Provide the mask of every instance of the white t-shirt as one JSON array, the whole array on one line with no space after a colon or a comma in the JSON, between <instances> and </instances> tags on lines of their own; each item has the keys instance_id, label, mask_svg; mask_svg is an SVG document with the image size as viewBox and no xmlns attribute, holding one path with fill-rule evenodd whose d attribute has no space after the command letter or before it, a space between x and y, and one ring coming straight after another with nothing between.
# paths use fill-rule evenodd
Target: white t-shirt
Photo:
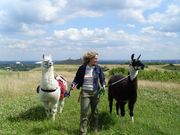
<instances>
[{"instance_id":1,"label":"white t-shirt","mask_svg":"<svg viewBox=\"0 0 180 135\"><path fill-rule=\"evenodd\" d=\"M93 71L95 67L96 66L88 66L87 64L84 78L84 80L82 88L84 90L88 90L93 91Z\"/></svg>"}]
</instances>

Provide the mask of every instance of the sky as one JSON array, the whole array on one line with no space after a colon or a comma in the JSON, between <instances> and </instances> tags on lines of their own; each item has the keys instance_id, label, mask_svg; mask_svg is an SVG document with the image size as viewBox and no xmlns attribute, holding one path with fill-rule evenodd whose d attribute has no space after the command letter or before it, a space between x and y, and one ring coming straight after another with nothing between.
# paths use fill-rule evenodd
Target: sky
<instances>
[{"instance_id":1,"label":"sky","mask_svg":"<svg viewBox=\"0 0 180 135\"><path fill-rule=\"evenodd\" d=\"M40 60L43 54L51 55L54 60L63 60L68 58L75 59L82 58L83 54L88 51L94 51L98 52L100 60L117 60L130 59L131 54L134 53L137 57L140 53L143 60L172 59L180 59L180 0L0 0L0 61L13 60Z\"/></svg>"}]
</instances>

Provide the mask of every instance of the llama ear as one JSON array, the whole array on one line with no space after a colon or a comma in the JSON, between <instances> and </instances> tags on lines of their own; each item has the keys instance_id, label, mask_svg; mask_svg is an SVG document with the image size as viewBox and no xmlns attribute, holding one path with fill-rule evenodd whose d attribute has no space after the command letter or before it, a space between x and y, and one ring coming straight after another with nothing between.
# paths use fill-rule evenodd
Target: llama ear
<instances>
[{"instance_id":1,"label":"llama ear","mask_svg":"<svg viewBox=\"0 0 180 135\"><path fill-rule=\"evenodd\" d=\"M42 58L44 59L45 55L43 54Z\"/></svg>"},{"instance_id":2,"label":"llama ear","mask_svg":"<svg viewBox=\"0 0 180 135\"><path fill-rule=\"evenodd\" d=\"M141 56L141 54L140 54L137 59L138 61Z\"/></svg>"},{"instance_id":3,"label":"llama ear","mask_svg":"<svg viewBox=\"0 0 180 135\"><path fill-rule=\"evenodd\" d=\"M134 60L134 54L131 55L131 60Z\"/></svg>"}]
</instances>

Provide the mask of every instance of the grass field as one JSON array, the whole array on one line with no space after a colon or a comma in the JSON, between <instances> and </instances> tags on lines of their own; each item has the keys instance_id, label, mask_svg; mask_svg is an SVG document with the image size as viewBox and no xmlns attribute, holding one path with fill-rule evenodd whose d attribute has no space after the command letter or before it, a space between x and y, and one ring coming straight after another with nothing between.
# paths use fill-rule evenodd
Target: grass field
<instances>
[{"instance_id":1,"label":"grass field","mask_svg":"<svg viewBox=\"0 0 180 135\"><path fill-rule=\"evenodd\" d=\"M57 114L56 120L54 123L50 120L46 119L45 113L43 108L37 97L35 90L40 81L41 73L40 69L36 69L26 72L18 72L0 71L0 116L0 124L1 122L0 131L0 135L70 135L78 135L79 131L79 108L80 110L79 104L77 101L79 93L78 90L73 91L70 97L66 99L65 106L64 110L62 114ZM99 130L98 135L180 135L180 129L180 83L176 82L166 82L143 80L139 80L138 100L135 106L135 123L133 126L130 122L127 107L126 110L125 122L122 126L118 117L115 112L115 106L113 109L113 113L109 114L108 102L107 97L107 93L103 96L101 96L99 107ZM71 82L78 67L77 65L55 65L55 73L64 75L70 83ZM111 69L112 67L116 67L119 65L106 65ZM149 67L148 70L155 68L162 68L154 66L155 67ZM92 135L94 134L89 128L89 134Z\"/></svg>"}]
</instances>

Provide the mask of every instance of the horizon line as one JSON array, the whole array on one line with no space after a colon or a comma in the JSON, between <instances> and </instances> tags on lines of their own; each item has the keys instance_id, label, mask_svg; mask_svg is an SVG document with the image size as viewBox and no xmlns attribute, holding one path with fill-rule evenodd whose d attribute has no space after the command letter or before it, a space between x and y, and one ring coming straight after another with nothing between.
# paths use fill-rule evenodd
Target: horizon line
<instances>
[{"instance_id":1,"label":"horizon line","mask_svg":"<svg viewBox=\"0 0 180 135\"><path fill-rule=\"evenodd\" d=\"M100 59L97 61L128 61L131 59ZM143 61L153 61L153 60L157 61L162 60L160 61L169 60L180 60L180 58L178 59L140 59ZM0 60L0 62L11 61L42 61L40 60ZM69 59L56 60L56 59L52 61L59 61L72 60L80 60L78 59L71 59L67 58Z\"/></svg>"}]
</instances>

